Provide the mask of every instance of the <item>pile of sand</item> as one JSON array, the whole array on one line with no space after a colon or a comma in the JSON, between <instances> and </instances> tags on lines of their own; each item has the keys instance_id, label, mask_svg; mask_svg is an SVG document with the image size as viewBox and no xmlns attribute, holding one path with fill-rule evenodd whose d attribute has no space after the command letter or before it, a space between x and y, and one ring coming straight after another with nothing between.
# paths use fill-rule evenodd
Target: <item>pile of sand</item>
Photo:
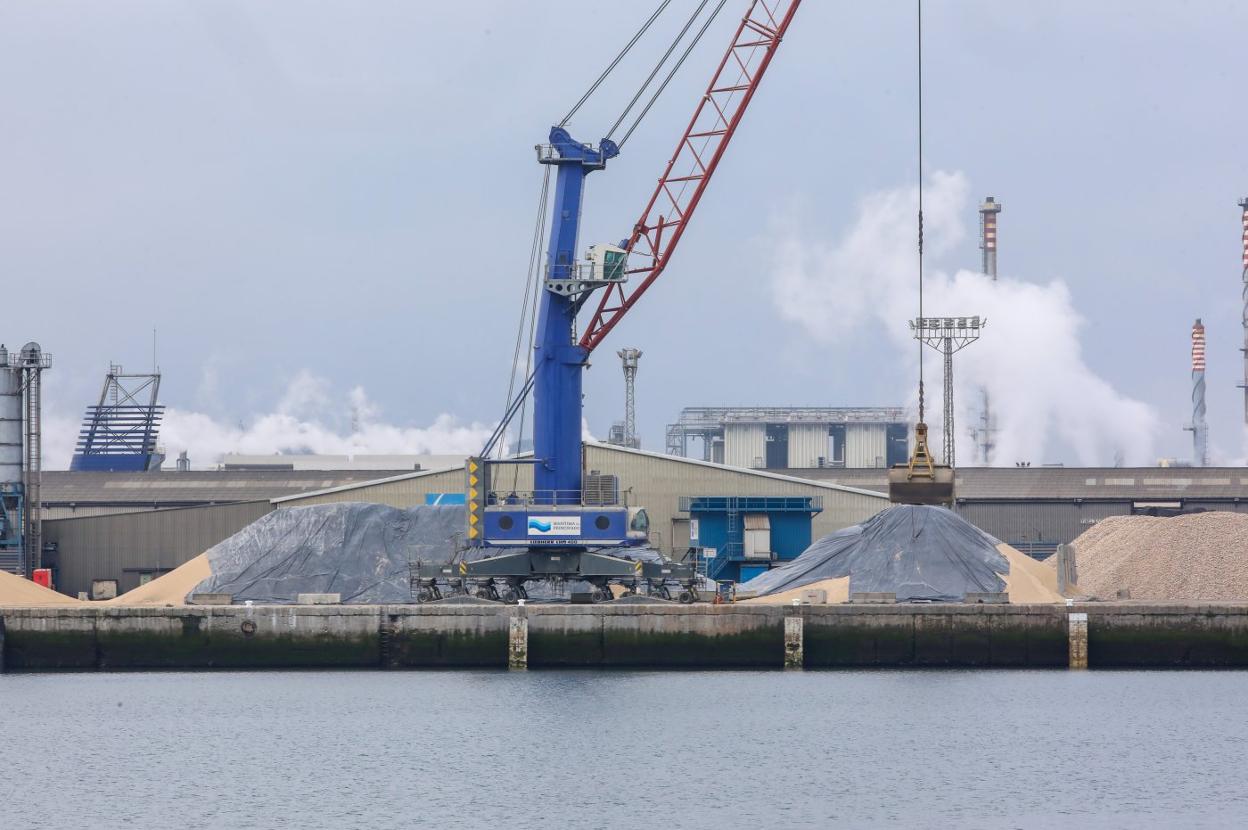
<instances>
[{"instance_id":1,"label":"pile of sand","mask_svg":"<svg viewBox=\"0 0 1248 830\"><path fill-rule=\"evenodd\" d=\"M44 587L22 577L0 571L0 607L37 607L75 605L83 604L78 600Z\"/></svg>"},{"instance_id":2,"label":"pile of sand","mask_svg":"<svg viewBox=\"0 0 1248 830\"><path fill-rule=\"evenodd\" d=\"M154 605L185 605L186 595L211 574L206 554L201 554L178 568L152 581L114 599L97 602L84 602L39 585L29 580L0 571L0 607L37 607L79 605L135 606Z\"/></svg>"},{"instance_id":3,"label":"pile of sand","mask_svg":"<svg viewBox=\"0 0 1248 830\"><path fill-rule=\"evenodd\" d=\"M1115 599L1119 590L1126 589L1132 599L1167 600L1248 600L1248 514L1210 512L1166 518L1139 516L1110 517L1099 522L1075 540L1077 574L1083 591L1103 599Z\"/></svg>"},{"instance_id":4,"label":"pile of sand","mask_svg":"<svg viewBox=\"0 0 1248 830\"><path fill-rule=\"evenodd\" d=\"M147 605L170 606L186 605L186 596L195 589L197 585L211 575L211 571L207 554L200 554L177 568L114 599L105 601L99 604L119 606L143 606Z\"/></svg>"},{"instance_id":5,"label":"pile of sand","mask_svg":"<svg viewBox=\"0 0 1248 830\"><path fill-rule=\"evenodd\" d=\"M998 574L1006 584L1006 590L1010 603L1059 603L1065 600L1058 588L1057 570L1021 552L1007 544L999 544L997 549L1005 556L1009 563L1009 572ZM1074 596L1084 593L1078 586L1070 586L1069 595Z\"/></svg>"}]
</instances>

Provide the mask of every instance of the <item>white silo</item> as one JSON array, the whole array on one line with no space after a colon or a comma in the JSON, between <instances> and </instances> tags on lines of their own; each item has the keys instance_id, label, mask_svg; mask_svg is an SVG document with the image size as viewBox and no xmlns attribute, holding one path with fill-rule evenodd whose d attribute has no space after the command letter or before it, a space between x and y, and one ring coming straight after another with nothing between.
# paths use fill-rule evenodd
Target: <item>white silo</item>
<instances>
[{"instance_id":1,"label":"white silo","mask_svg":"<svg viewBox=\"0 0 1248 830\"><path fill-rule=\"evenodd\" d=\"M0 483L6 491L20 488L23 481L23 405L22 372L15 359L11 361L7 349L0 344Z\"/></svg>"}]
</instances>

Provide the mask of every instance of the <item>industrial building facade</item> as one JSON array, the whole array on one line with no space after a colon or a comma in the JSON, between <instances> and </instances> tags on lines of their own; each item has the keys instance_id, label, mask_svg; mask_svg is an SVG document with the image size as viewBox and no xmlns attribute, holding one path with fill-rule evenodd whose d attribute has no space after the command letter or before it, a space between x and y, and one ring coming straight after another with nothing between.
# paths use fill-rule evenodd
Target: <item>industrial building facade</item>
<instances>
[{"instance_id":1,"label":"industrial building facade","mask_svg":"<svg viewBox=\"0 0 1248 830\"><path fill-rule=\"evenodd\" d=\"M700 450L702 460L741 468L774 470L824 468L879 469L905 462L908 457L909 431L904 409L897 407L697 407L683 409L677 422L667 427L667 453L688 458L692 450Z\"/></svg>"},{"instance_id":2,"label":"industrial building facade","mask_svg":"<svg viewBox=\"0 0 1248 830\"><path fill-rule=\"evenodd\" d=\"M121 593L172 569L273 510L339 502L379 503L401 508L422 505L441 494L462 494L466 482L462 466L443 470L409 472L377 479L336 482L327 475L325 488L281 493L257 500L255 487L243 487L247 476L272 477L274 487L287 483L278 473L186 473L188 485L199 476L220 475L222 483L236 481L239 494L250 498L236 502L153 510L143 504L117 505L115 514L57 518L44 523L59 590L73 595L89 591L93 580L116 579ZM589 473L618 477L622 496L629 504L645 506L651 522L651 544L670 556L681 557L694 540L690 526L689 499L701 497L786 497L810 500L821 508L812 518L811 533L815 538L871 517L889 503L883 493L828 482L812 481L758 470L740 469L606 444L585 444L585 468ZM528 465L516 465L513 480L494 479L495 488L525 491L533 488ZM298 471L292 474L305 481L317 475ZM165 481L159 490L166 495L174 482ZM140 500L142 488L132 487Z\"/></svg>"},{"instance_id":3,"label":"industrial building facade","mask_svg":"<svg viewBox=\"0 0 1248 830\"><path fill-rule=\"evenodd\" d=\"M1164 516L1213 511L1248 512L1248 470L1237 468L1150 467L1146 468L1068 468L1064 467L990 468L960 468L955 475L956 510L963 518L1004 542L1042 559L1051 553L1058 544L1071 542L1091 526L1110 516L1148 515ZM790 470L789 474L886 492L888 483L882 470Z\"/></svg>"},{"instance_id":4,"label":"industrial building facade","mask_svg":"<svg viewBox=\"0 0 1248 830\"><path fill-rule=\"evenodd\" d=\"M462 494L465 485L462 467L439 470L407 472L374 478L362 473L324 472L46 473L44 492L50 497L44 523L45 561L56 569L57 588L72 595L89 590L94 579L115 579L124 592L183 563L275 509L339 502L369 502L401 507L419 505L440 494ZM1206 511L1248 511L1248 472L1241 468L964 468L957 471L957 510L964 518L999 539L1040 558L1108 516L1167 515ZM888 506L885 469L791 468L783 473L729 466L591 442L584 447L587 473L618 477L622 498L649 511L653 546L679 558L691 544L712 544L710 534L698 532L691 507L739 499L744 504L797 500L811 506L811 539L862 521ZM513 480L494 479L496 489L531 489L528 466L516 466ZM772 530L781 525L773 514Z\"/></svg>"}]
</instances>

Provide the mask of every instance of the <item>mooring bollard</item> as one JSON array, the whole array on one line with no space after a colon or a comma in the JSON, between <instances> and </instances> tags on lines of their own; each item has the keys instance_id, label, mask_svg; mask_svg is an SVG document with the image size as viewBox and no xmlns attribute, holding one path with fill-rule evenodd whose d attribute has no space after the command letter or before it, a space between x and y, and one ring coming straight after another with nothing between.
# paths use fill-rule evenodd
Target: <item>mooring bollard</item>
<instances>
[{"instance_id":1,"label":"mooring bollard","mask_svg":"<svg viewBox=\"0 0 1248 830\"><path fill-rule=\"evenodd\" d=\"M804 665L804 618L800 616L796 608L786 609L784 620L784 669L802 669Z\"/></svg>"},{"instance_id":2,"label":"mooring bollard","mask_svg":"<svg viewBox=\"0 0 1248 830\"><path fill-rule=\"evenodd\" d=\"M508 669L527 669L528 635L527 616L521 599L520 606L513 610L509 618L508 663Z\"/></svg>"},{"instance_id":3,"label":"mooring bollard","mask_svg":"<svg viewBox=\"0 0 1248 830\"><path fill-rule=\"evenodd\" d=\"M1069 669L1088 669L1088 613L1070 613L1068 617L1069 645Z\"/></svg>"}]
</instances>

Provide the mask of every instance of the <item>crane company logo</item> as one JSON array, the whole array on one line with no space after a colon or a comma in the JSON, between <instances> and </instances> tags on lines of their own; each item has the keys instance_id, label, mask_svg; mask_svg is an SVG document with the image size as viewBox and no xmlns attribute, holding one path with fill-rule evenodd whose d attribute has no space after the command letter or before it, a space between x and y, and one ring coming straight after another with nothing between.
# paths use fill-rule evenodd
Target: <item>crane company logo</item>
<instances>
[{"instance_id":1,"label":"crane company logo","mask_svg":"<svg viewBox=\"0 0 1248 830\"><path fill-rule=\"evenodd\" d=\"M579 536L581 532L581 516L529 516L527 526L527 532L529 536Z\"/></svg>"}]
</instances>

